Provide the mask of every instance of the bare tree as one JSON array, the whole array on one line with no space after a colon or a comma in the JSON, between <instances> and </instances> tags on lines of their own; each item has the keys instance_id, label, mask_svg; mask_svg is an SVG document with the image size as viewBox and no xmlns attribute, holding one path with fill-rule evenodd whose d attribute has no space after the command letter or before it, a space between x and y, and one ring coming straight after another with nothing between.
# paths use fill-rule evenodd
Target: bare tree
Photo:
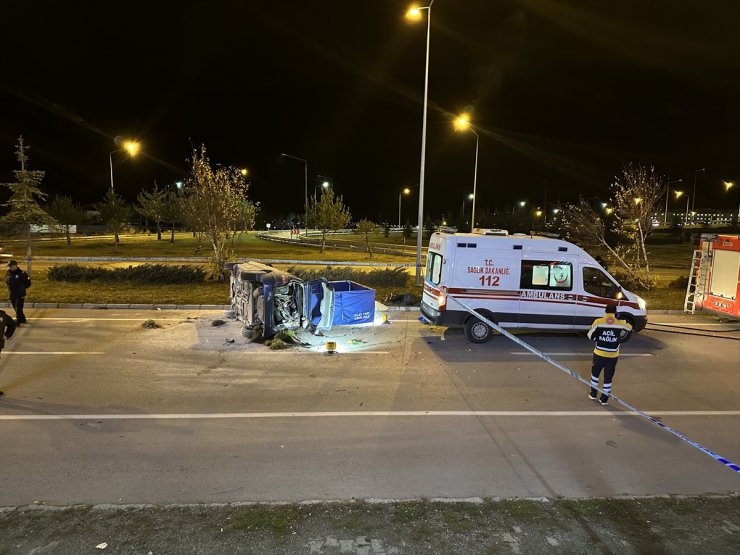
<instances>
[{"instance_id":1,"label":"bare tree","mask_svg":"<svg viewBox=\"0 0 740 555\"><path fill-rule=\"evenodd\" d=\"M46 212L41 208L36 199L43 200L47 195L40 190L40 184L45 174L45 171L34 171L27 169L29 159L26 151L30 148L24 145L23 137L19 135L16 151L17 159L22 169L13 171L16 179L15 183L1 183L3 187L10 189L11 195L8 201L3 205L10 208L10 212L0 219L0 222L16 228L26 236L27 242L26 256L27 264L27 273L31 274L32 258L32 236L31 231L33 225L53 225L57 222Z\"/></svg>"},{"instance_id":2,"label":"bare tree","mask_svg":"<svg viewBox=\"0 0 740 555\"><path fill-rule=\"evenodd\" d=\"M83 221L85 214L80 205L74 202L71 197L64 195L56 195L49 206L49 212L64 229L67 245L71 245L70 226L79 224Z\"/></svg>"},{"instance_id":3,"label":"bare tree","mask_svg":"<svg viewBox=\"0 0 740 555\"><path fill-rule=\"evenodd\" d=\"M621 177L616 178L611 188L614 203L615 221L615 230L617 234L625 239L624 257L630 262L634 270L642 276L642 280L649 284L654 282L650 272L649 254L646 247L646 240L653 230L652 219L657 204L666 193L667 181L665 177L656 175L654 168L640 165L636 166L629 164L624 166Z\"/></svg>"},{"instance_id":4,"label":"bare tree","mask_svg":"<svg viewBox=\"0 0 740 555\"><path fill-rule=\"evenodd\" d=\"M650 289L654 284L654 277L650 274L649 254L646 248L646 240L652 232L652 215L667 186L665 178L656 175L653 168L627 165L611 187L614 207L607 209L615 214L609 219L596 212L585 199L581 198L578 203L565 206L562 211L561 230L567 238L585 248L603 247L608 251L621 268L643 288ZM618 245L616 241L610 241L608 237L610 230L621 240Z\"/></svg>"},{"instance_id":5,"label":"bare tree","mask_svg":"<svg viewBox=\"0 0 740 555\"><path fill-rule=\"evenodd\" d=\"M309 204L306 208L306 221L308 226L319 229L322 233L321 248L320 252L324 253L325 241L326 235L328 231L334 231L346 227L351 220L351 214L348 208L343 204L343 200L341 196L335 196L333 190L330 189L323 193L319 200L315 196L309 199Z\"/></svg>"},{"instance_id":6,"label":"bare tree","mask_svg":"<svg viewBox=\"0 0 740 555\"><path fill-rule=\"evenodd\" d=\"M235 256L237 243L246 226L248 215L248 210L245 204L248 187L239 169L232 167L212 167L206 153L206 149L203 144L199 149L194 149L191 164L190 174L187 179L184 206L184 215L189 228L197 233L202 233L211 245L212 251L211 257L212 275L221 282L225 279L223 264Z\"/></svg>"},{"instance_id":7,"label":"bare tree","mask_svg":"<svg viewBox=\"0 0 740 555\"><path fill-rule=\"evenodd\" d=\"M377 230L378 225L371 221L365 219L361 219L358 223L358 231L365 235L367 252L368 252L372 259L373 254L369 242L369 235Z\"/></svg>"}]
</instances>

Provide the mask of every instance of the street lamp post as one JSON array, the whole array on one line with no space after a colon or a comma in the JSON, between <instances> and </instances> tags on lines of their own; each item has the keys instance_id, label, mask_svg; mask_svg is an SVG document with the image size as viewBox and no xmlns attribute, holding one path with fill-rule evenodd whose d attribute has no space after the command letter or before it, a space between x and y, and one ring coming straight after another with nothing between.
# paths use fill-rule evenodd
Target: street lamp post
<instances>
[{"instance_id":1,"label":"street lamp post","mask_svg":"<svg viewBox=\"0 0 740 555\"><path fill-rule=\"evenodd\" d=\"M706 168L703 168L695 170L694 174L693 191L691 199L691 210L694 211L695 209L696 183L697 181L697 173L706 171Z\"/></svg>"},{"instance_id":2,"label":"street lamp post","mask_svg":"<svg viewBox=\"0 0 740 555\"><path fill-rule=\"evenodd\" d=\"M304 206L307 207L308 205L308 188L307 184L308 180L307 178L308 174L307 167L308 169L308 164L307 160L291 155L285 153L281 153L281 156L293 159L304 163Z\"/></svg>"},{"instance_id":3,"label":"street lamp post","mask_svg":"<svg viewBox=\"0 0 740 555\"><path fill-rule=\"evenodd\" d=\"M734 182L725 181L723 182L727 192L734 186ZM738 213L737 216L739 222L740 220L740 203L739 201L738 209Z\"/></svg>"},{"instance_id":4,"label":"street lamp post","mask_svg":"<svg viewBox=\"0 0 740 555\"><path fill-rule=\"evenodd\" d=\"M426 50L425 61L425 75L423 105L422 138L421 153L419 191L418 212L417 244L416 261L416 286L421 285L421 265L422 243L423 221L423 208L425 176L425 159L427 116L428 90L429 62L430 44L430 33L431 11L434 0L430 0L429 6L423 7L419 7L411 8L407 13L407 17L414 19L419 19L421 11L427 10L427 18Z\"/></svg>"},{"instance_id":5,"label":"street lamp post","mask_svg":"<svg viewBox=\"0 0 740 555\"><path fill-rule=\"evenodd\" d=\"M112 154L123 151L127 151L130 156L133 157L139 152L140 148L140 143L133 141L127 141L123 143L123 148L114 150L109 152L110 179L111 186L111 190L114 190L113 170L112 161Z\"/></svg>"},{"instance_id":6,"label":"street lamp post","mask_svg":"<svg viewBox=\"0 0 740 555\"><path fill-rule=\"evenodd\" d=\"M400 229L401 225L401 213L402 199L402 195L404 194L408 195L412 191L408 188L405 188L399 192L398 203L398 226Z\"/></svg>"},{"instance_id":7,"label":"street lamp post","mask_svg":"<svg viewBox=\"0 0 740 555\"><path fill-rule=\"evenodd\" d=\"M686 209L684 221L684 226L688 225L689 205L690 196L689 198L687 195ZM685 193L682 191L673 191L677 201L681 196Z\"/></svg>"},{"instance_id":8,"label":"street lamp post","mask_svg":"<svg viewBox=\"0 0 740 555\"><path fill-rule=\"evenodd\" d=\"M678 180L669 181L667 185L666 198L666 204L664 216L664 225L668 226L667 225L668 202L670 190L670 184L678 182L682 182L682 179L676 179Z\"/></svg>"},{"instance_id":9,"label":"street lamp post","mask_svg":"<svg viewBox=\"0 0 740 555\"><path fill-rule=\"evenodd\" d=\"M477 196L477 172L479 148L479 135L471 126L469 117L467 114L463 114L455 120L455 129L460 131L465 130L472 132L476 138L475 160L474 167L474 178L472 198L471 229L471 233L475 227L475 212Z\"/></svg>"}]
</instances>

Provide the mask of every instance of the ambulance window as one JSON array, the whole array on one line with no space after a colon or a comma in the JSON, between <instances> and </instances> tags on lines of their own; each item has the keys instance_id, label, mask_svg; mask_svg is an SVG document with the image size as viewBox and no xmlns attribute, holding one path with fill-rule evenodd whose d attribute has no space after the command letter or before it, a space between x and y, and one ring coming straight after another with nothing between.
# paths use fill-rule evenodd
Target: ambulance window
<instances>
[{"instance_id":1,"label":"ambulance window","mask_svg":"<svg viewBox=\"0 0 740 555\"><path fill-rule=\"evenodd\" d=\"M443 259L442 255L438 253L429 252L428 255L426 274L429 280L435 285L440 284Z\"/></svg>"},{"instance_id":2,"label":"ambulance window","mask_svg":"<svg viewBox=\"0 0 740 555\"><path fill-rule=\"evenodd\" d=\"M584 290L588 293L604 298L613 298L617 291L617 287L607 276L604 272L597 268L591 267L583 267L583 274Z\"/></svg>"},{"instance_id":3,"label":"ambulance window","mask_svg":"<svg viewBox=\"0 0 740 555\"><path fill-rule=\"evenodd\" d=\"M538 261L526 260L522 262L521 271L520 288L525 289L562 290L572 290L572 267L570 263L550 261Z\"/></svg>"}]
</instances>

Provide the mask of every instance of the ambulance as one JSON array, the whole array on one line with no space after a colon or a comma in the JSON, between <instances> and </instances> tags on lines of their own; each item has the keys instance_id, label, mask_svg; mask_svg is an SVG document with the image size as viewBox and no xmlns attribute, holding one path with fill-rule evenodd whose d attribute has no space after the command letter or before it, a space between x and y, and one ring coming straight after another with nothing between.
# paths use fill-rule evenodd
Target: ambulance
<instances>
[{"instance_id":1,"label":"ambulance","mask_svg":"<svg viewBox=\"0 0 740 555\"><path fill-rule=\"evenodd\" d=\"M486 343L493 335L493 330L454 301L459 300L502 327L556 330L587 330L596 318L602 316L607 305L616 305L619 316L629 322L635 331L641 331L647 324L646 302L639 296L624 289L595 259L576 245L556 238L534 235L509 234L502 230L473 229L473 233L434 233L430 238L421 307L423 319L434 324L450 327L463 327L468 340L474 343Z\"/></svg>"}]
</instances>

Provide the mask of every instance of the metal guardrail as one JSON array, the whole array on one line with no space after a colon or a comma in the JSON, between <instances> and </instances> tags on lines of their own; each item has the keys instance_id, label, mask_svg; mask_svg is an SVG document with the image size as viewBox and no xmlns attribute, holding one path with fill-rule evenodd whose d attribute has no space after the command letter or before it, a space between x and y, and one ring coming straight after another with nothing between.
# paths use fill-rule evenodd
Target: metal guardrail
<instances>
[{"instance_id":1,"label":"metal guardrail","mask_svg":"<svg viewBox=\"0 0 740 555\"><path fill-rule=\"evenodd\" d=\"M389 246L384 243L371 243L371 248L373 253L384 254L399 256L416 256L416 251L415 247L404 247L396 245ZM259 232L256 236L262 239L285 244L312 246L320 246L321 242L319 239L306 238L292 239L284 237L280 237L272 233L267 233ZM357 252L366 252L366 247L365 243L356 244L345 240L334 240L328 239L325 244L330 247ZM340 241L350 243L346 245L336 244ZM399 250L404 248L407 250Z\"/></svg>"},{"instance_id":2,"label":"metal guardrail","mask_svg":"<svg viewBox=\"0 0 740 555\"><path fill-rule=\"evenodd\" d=\"M205 257L94 257L48 257L40 256L32 258L34 261L47 262L175 262L204 263L210 260ZM271 259L249 258L238 258L237 262L249 260L267 264L319 265L324 266L350 266L389 267L416 267L413 263L364 262L350 261L311 260L291 259Z\"/></svg>"}]
</instances>

